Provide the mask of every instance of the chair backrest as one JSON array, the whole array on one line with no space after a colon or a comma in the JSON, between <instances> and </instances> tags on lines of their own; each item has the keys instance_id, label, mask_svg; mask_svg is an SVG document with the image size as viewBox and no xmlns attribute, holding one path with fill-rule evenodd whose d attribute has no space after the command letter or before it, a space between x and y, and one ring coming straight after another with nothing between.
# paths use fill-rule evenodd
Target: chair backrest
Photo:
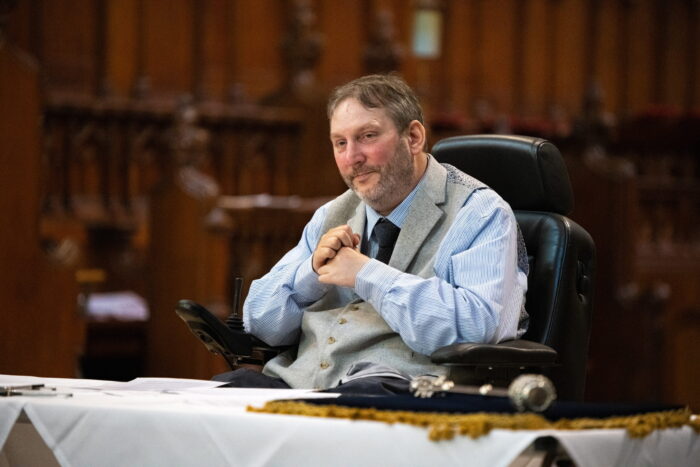
<instances>
[{"instance_id":1,"label":"chair backrest","mask_svg":"<svg viewBox=\"0 0 700 467\"><path fill-rule=\"evenodd\" d=\"M557 351L558 366L546 372L554 382L560 397L572 400L581 400L583 396L591 321L595 248L592 238L584 229L566 216L573 208L573 194L566 166L560 152L552 143L539 138L498 135L474 135L447 138L435 144L431 152L438 161L450 164L488 185L503 197L512 207L526 243L530 265L526 308L530 316L529 328L523 338L550 346Z\"/></svg>"}]
</instances>

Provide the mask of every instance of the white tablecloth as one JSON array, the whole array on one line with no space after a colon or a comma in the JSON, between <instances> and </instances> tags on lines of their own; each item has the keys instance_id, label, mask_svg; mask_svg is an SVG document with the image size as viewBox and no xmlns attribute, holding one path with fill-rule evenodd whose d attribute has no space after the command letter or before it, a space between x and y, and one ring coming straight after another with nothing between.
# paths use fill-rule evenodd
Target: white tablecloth
<instances>
[{"instance_id":1,"label":"white tablecloth","mask_svg":"<svg viewBox=\"0 0 700 467\"><path fill-rule=\"evenodd\" d=\"M220 466L239 465L250 466L349 465L376 466L403 465L434 465L506 466L540 436L552 436L558 439L576 464L582 466L635 465L700 466L700 437L689 428L660 430L643 439L630 439L623 430L592 430L570 431L536 430L493 430L489 435L476 439L459 436L450 441L430 442L425 429L401 424L251 413L245 411L246 404L261 405L265 399L300 396L293 391L277 390L264 396L258 390L240 389L205 389L171 392L78 389L74 387L102 384L80 380L42 380L48 384L73 393L71 398L17 396L0 398L0 446L4 445L16 421L23 412L62 466L117 466L134 465L157 466Z\"/></svg>"}]
</instances>

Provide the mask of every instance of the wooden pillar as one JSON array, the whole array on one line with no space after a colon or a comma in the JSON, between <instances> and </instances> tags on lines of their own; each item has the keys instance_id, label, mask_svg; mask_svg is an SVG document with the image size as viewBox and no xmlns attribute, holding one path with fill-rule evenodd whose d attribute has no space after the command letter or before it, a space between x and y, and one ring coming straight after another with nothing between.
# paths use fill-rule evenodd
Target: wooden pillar
<instances>
[{"instance_id":1,"label":"wooden pillar","mask_svg":"<svg viewBox=\"0 0 700 467\"><path fill-rule=\"evenodd\" d=\"M205 96L204 71L205 67L203 50L204 38L204 27L205 9L208 2L199 0L192 0L192 38L191 45L192 57L191 61L192 71L192 95L196 101L203 100Z\"/></svg>"},{"instance_id":2,"label":"wooden pillar","mask_svg":"<svg viewBox=\"0 0 700 467\"><path fill-rule=\"evenodd\" d=\"M39 228L41 189L40 151L41 133L40 125L42 108L39 71L35 63L27 56L8 45L2 36L7 3L0 0L0 100L5 118L0 118L0 214L9 222L0 232L0 304L0 369L0 373L66 377L76 377L77 357L82 347L84 324L76 311L77 287L72 273L57 261L52 261L42 248Z\"/></svg>"},{"instance_id":3,"label":"wooden pillar","mask_svg":"<svg viewBox=\"0 0 700 467\"><path fill-rule=\"evenodd\" d=\"M546 108L547 112L552 112L558 103L557 88L557 83L558 75L557 70L558 42L559 38L558 34L559 8L561 0L550 0L547 6L545 24L547 28L546 54L547 58L546 63L546 74L545 76L546 84L544 88L546 93L544 100L546 104Z\"/></svg>"},{"instance_id":4,"label":"wooden pillar","mask_svg":"<svg viewBox=\"0 0 700 467\"><path fill-rule=\"evenodd\" d=\"M687 15L687 34L689 39L686 43L686 61L688 68L685 84L685 97L684 101L686 106L685 110L689 111L700 106L700 102L696 102L698 97L697 89L698 85L698 65L698 61L697 42L700 38L698 34L698 23L700 23L700 3L696 1L686 1Z\"/></svg>"},{"instance_id":5,"label":"wooden pillar","mask_svg":"<svg viewBox=\"0 0 700 467\"><path fill-rule=\"evenodd\" d=\"M652 105L657 105L664 102L664 89L667 63L666 59L668 44L668 6L665 0L654 0L655 25L653 47L651 55L650 71L652 69L652 83L650 101Z\"/></svg>"},{"instance_id":6,"label":"wooden pillar","mask_svg":"<svg viewBox=\"0 0 700 467\"><path fill-rule=\"evenodd\" d=\"M106 3L109 0L96 0L95 11L96 15L95 34L94 81L93 82L95 96L99 98L104 97L111 94L111 86L107 74L107 52L108 42L107 38L108 30L108 9Z\"/></svg>"},{"instance_id":7,"label":"wooden pillar","mask_svg":"<svg viewBox=\"0 0 700 467\"><path fill-rule=\"evenodd\" d=\"M213 238L207 228L207 217L220 191L215 181L198 170L194 161L208 146L208 133L198 126L191 105L183 104L176 116L163 157L163 175L159 184L150 197L150 241L148 262L150 318L148 325L148 343L147 374L154 376L197 378L206 379L225 370L223 362L211 355L174 313L177 300L187 298L211 307L213 293L211 289L224 272L212 266L210 259L218 256Z\"/></svg>"},{"instance_id":8,"label":"wooden pillar","mask_svg":"<svg viewBox=\"0 0 700 467\"><path fill-rule=\"evenodd\" d=\"M148 25L148 19L146 16L146 9L145 4L146 0L139 0L137 5L136 44L136 71L131 93L135 99L143 99L150 93L150 80L146 70L146 37Z\"/></svg>"}]
</instances>

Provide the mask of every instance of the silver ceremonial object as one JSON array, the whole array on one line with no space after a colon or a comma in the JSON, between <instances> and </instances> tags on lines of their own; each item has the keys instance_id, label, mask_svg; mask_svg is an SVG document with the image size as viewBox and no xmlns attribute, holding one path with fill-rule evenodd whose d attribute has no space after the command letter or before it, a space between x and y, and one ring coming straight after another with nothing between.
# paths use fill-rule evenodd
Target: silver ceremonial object
<instances>
[{"instance_id":1,"label":"silver ceremonial object","mask_svg":"<svg viewBox=\"0 0 700 467\"><path fill-rule=\"evenodd\" d=\"M449 392L478 395L504 397L508 397L515 408L519 411L541 412L547 409L556 398L556 391L551 381L543 375L531 374L523 374L514 379L507 389L493 387L490 383L479 386L458 385L443 376L421 376L413 378L409 387L416 397L425 398L431 398L435 393L444 392Z\"/></svg>"},{"instance_id":2,"label":"silver ceremonial object","mask_svg":"<svg viewBox=\"0 0 700 467\"><path fill-rule=\"evenodd\" d=\"M512 403L518 411L524 411L543 412L548 408L556 398L556 391L553 384L550 379L543 375L537 374L523 374L513 380L508 389L508 394Z\"/></svg>"}]
</instances>

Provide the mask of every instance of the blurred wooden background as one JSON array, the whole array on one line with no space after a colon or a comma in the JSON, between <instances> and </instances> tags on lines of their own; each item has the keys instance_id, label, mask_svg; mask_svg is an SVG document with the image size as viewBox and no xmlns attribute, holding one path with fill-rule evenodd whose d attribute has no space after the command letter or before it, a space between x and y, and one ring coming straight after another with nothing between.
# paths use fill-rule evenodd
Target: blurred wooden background
<instances>
[{"instance_id":1,"label":"blurred wooden background","mask_svg":"<svg viewBox=\"0 0 700 467\"><path fill-rule=\"evenodd\" d=\"M588 400L667 401L700 406L700 223L700 51L700 2L691 0L149 0L0 0L0 144L3 170L0 179L2 226L0 372L123 379L139 375L207 378L225 369L223 362L207 353L172 312L178 298L197 299L224 317L231 311L231 277L243 274L248 285L295 242L315 206L343 190L328 142L324 100L331 88L368 72L398 70L420 94L426 111L431 141L457 134L492 132L537 135L553 140L564 153L575 187L576 207L572 217L593 233L599 256L587 392ZM85 300L91 293L130 290L146 298L151 314L147 321L98 320L85 314Z\"/></svg>"}]
</instances>

